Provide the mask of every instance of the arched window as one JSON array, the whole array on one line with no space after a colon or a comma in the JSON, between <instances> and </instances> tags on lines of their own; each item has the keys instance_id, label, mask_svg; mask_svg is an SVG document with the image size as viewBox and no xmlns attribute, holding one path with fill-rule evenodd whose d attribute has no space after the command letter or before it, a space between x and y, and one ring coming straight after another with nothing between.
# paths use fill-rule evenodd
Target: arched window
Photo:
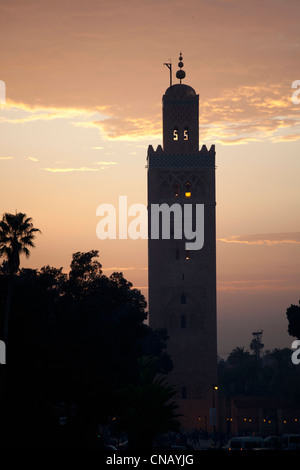
<instances>
[{"instance_id":1,"label":"arched window","mask_svg":"<svg viewBox=\"0 0 300 470\"><path fill-rule=\"evenodd\" d=\"M181 296L181 304L186 304L186 295L183 293Z\"/></svg>"},{"instance_id":2,"label":"arched window","mask_svg":"<svg viewBox=\"0 0 300 470\"><path fill-rule=\"evenodd\" d=\"M181 329L182 328L186 328L186 317L185 315L181 315L180 322Z\"/></svg>"},{"instance_id":3,"label":"arched window","mask_svg":"<svg viewBox=\"0 0 300 470\"><path fill-rule=\"evenodd\" d=\"M174 141L178 141L179 137L178 133L178 129L175 127L173 131L173 139Z\"/></svg>"},{"instance_id":4,"label":"arched window","mask_svg":"<svg viewBox=\"0 0 300 470\"><path fill-rule=\"evenodd\" d=\"M189 131L187 127L184 129L184 135L183 133L184 141L188 141L189 139Z\"/></svg>"},{"instance_id":5,"label":"arched window","mask_svg":"<svg viewBox=\"0 0 300 470\"><path fill-rule=\"evenodd\" d=\"M175 183L174 186L174 196L177 197L180 195L180 187L179 183Z\"/></svg>"},{"instance_id":6,"label":"arched window","mask_svg":"<svg viewBox=\"0 0 300 470\"><path fill-rule=\"evenodd\" d=\"M185 185L185 196L186 198L190 198L192 194L192 188L191 183L187 182Z\"/></svg>"}]
</instances>

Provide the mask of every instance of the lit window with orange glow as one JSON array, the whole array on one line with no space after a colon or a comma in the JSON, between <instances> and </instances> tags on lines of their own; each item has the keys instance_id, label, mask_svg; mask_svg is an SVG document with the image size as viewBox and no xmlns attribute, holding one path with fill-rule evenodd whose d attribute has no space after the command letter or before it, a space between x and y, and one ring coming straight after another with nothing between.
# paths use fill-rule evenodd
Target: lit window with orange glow
<instances>
[{"instance_id":1,"label":"lit window with orange glow","mask_svg":"<svg viewBox=\"0 0 300 470\"><path fill-rule=\"evenodd\" d=\"M187 141L189 140L189 135L188 128L185 128L184 131L184 140Z\"/></svg>"},{"instance_id":2,"label":"lit window with orange glow","mask_svg":"<svg viewBox=\"0 0 300 470\"><path fill-rule=\"evenodd\" d=\"M174 141L178 141L178 137L179 139L178 134L178 130L176 127L173 131L173 139Z\"/></svg>"},{"instance_id":3,"label":"lit window with orange glow","mask_svg":"<svg viewBox=\"0 0 300 470\"><path fill-rule=\"evenodd\" d=\"M187 250L185 252L185 258L186 260L190 260L190 252L191 251Z\"/></svg>"},{"instance_id":4,"label":"lit window with orange glow","mask_svg":"<svg viewBox=\"0 0 300 470\"><path fill-rule=\"evenodd\" d=\"M192 194L192 190L191 185L190 183L186 183L185 188L185 196L186 198L190 198Z\"/></svg>"}]
</instances>

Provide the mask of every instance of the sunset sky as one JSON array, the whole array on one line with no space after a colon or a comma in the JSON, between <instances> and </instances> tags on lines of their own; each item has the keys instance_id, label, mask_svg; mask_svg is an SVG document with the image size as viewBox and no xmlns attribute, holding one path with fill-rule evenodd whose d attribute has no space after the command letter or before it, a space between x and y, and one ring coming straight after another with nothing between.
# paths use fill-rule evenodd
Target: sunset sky
<instances>
[{"instance_id":1,"label":"sunset sky","mask_svg":"<svg viewBox=\"0 0 300 470\"><path fill-rule=\"evenodd\" d=\"M265 349L290 347L293 340L287 333L286 307L300 300L300 225L299 214L300 192L300 106L292 102L292 82L300 78L299 58L300 38L299 32L300 0L71 0L0 0L0 79L6 83L6 103L0 106L0 213L20 211L32 217L35 224L42 232L29 259L22 259L22 267L39 268L48 264L68 271L72 255L76 251L98 250L105 275L117 269L147 296L147 240L99 240L96 236L96 207L103 203L117 204L120 195L127 195L129 203L146 203L147 189L146 155L148 146L161 144L162 96L169 85L169 70L162 64L171 60L175 77L179 54L182 50L187 83L200 94L200 145L216 145L218 329L219 356L224 357L236 346L249 347L253 331L262 329Z\"/></svg>"}]
</instances>

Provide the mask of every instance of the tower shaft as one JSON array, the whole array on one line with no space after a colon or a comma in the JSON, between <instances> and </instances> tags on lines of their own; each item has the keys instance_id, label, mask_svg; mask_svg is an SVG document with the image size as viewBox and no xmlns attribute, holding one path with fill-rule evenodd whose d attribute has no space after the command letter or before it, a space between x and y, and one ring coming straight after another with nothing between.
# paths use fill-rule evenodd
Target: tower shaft
<instances>
[{"instance_id":1,"label":"tower shaft","mask_svg":"<svg viewBox=\"0 0 300 470\"><path fill-rule=\"evenodd\" d=\"M199 97L191 87L181 84L169 86L163 97L163 148L159 145L156 151L150 145L148 149L148 202L149 224L148 251L149 293L149 320L151 328L167 328L169 337L167 350L171 357L174 367L167 380L177 391L176 398L182 418L182 426L187 429L199 428L210 430L213 423L210 419L211 409L216 406L215 387L217 380L216 292L216 241L215 218L215 149L213 145L209 150L204 146L199 151ZM174 203L181 209L182 219L182 238L176 238L175 219L179 214L170 210L170 237L163 240L161 231L158 239L152 239L153 219L151 215L152 206L166 204L171 209ZM204 220L204 244L201 249L186 249L188 241L183 233L186 205L192 205L192 225L194 232ZM196 208L204 205L204 219L198 221Z\"/></svg>"}]
</instances>

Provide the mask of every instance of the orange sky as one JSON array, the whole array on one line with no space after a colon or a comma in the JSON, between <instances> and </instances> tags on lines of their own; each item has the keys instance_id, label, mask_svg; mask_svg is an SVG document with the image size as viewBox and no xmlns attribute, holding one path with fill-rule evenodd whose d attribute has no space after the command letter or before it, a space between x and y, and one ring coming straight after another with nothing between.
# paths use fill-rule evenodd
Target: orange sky
<instances>
[{"instance_id":1,"label":"orange sky","mask_svg":"<svg viewBox=\"0 0 300 470\"><path fill-rule=\"evenodd\" d=\"M43 232L29 260L23 260L23 266L38 267L48 264L68 270L73 252L98 249L105 274L117 268L147 296L147 242L143 240L98 240L96 236L96 207L103 203L117 204L119 195L127 195L129 203L146 203L146 155L148 143L155 146L161 143L161 99L169 83L169 72L162 64L171 58L175 76L179 52L182 51L187 84L193 86L200 95L200 145L216 144L217 178L218 336L220 356L224 356L236 346L248 346L256 329L264 329L263 341L267 349L290 346L293 339L287 335L286 308L300 299L300 223L298 219L300 196L299 182L300 106L292 103L292 81L299 79L299 22L300 4L298 0L184 0L120 1L84 0L0 0L0 40L1 60L0 79L6 83L6 105L0 105L0 213L17 210L26 212Z\"/></svg>"}]
</instances>

